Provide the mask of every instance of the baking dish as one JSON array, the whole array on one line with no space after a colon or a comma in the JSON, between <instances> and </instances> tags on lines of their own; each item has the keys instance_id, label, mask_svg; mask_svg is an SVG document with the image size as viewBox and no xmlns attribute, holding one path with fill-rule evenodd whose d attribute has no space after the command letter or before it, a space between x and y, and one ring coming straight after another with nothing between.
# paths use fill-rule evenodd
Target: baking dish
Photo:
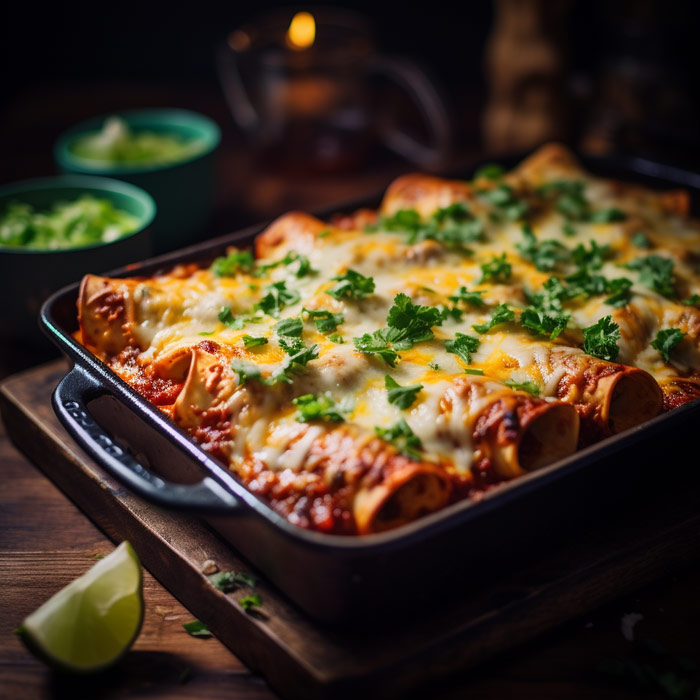
<instances>
[{"instance_id":1,"label":"baking dish","mask_svg":"<svg viewBox=\"0 0 700 700\"><path fill-rule=\"evenodd\" d=\"M44 329L75 364L56 390L53 405L61 421L91 457L140 496L167 507L195 510L299 606L318 620L337 623L359 620L401 609L406 601L431 603L437 591L442 598L480 584L505 567L511 566L554 537L562 537L572 523L583 521L602 506L630 493L654 473L647 453L666 435L697 419L697 401L579 452L555 464L492 490L480 502L461 502L415 522L382 534L351 538L314 533L290 524L245 488L238 480L70 336L76 328L75 311L78 284L61 291L46 302L40 318ZM697 198L700 188L698 176L644 160L582 159L591 172L666 187L683 185ZM115 272L109 276L147 275L174 263L197 260L210 261L232 243L245 244L265 227L257 227ZM377 205L372 200L355 203L352 207Z\"/></svg>"}]
</instances>

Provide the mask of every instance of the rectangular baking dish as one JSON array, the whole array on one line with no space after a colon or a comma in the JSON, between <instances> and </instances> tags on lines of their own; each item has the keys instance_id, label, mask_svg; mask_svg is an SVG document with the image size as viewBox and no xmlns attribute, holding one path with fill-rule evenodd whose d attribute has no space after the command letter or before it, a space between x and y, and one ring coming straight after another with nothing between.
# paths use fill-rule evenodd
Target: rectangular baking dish
<instances>
[{"instance_id":1,"label":"rectangular baking dish","mask_svg":"<svg viewBox=\"0 0 700 700\"><path fill-rule=\"evenodd\" d=\"M478 502L461 502L395 530L370 536L342 537L308 531L291 524L243 486L237 478L72 337L77 328L76 305L78 282L49 297L41 311L39 324L74 365L53 393L53 407L62 423L84 451L124 485L153 504L197 513L289 598L313 618L326 624L362 624L374 616L414 615L454 596L463 595L563 538L612 507L619 508L645 490L663 499L658 477L661 462L669 459L669 444L680 458L700 417L700 401L693 402L576 453L563 460L494 489ZM661 188L684 187L691 192L695 211L700 203L700 175L642 159L580 159L592 173ZM109 277L147 275L177 263L213 260L230 244L247 245L266 225L261 225L108 273ZM379 197L318 213L320 217L337 211L378 205Z\"/></svg>"}]
</instances>

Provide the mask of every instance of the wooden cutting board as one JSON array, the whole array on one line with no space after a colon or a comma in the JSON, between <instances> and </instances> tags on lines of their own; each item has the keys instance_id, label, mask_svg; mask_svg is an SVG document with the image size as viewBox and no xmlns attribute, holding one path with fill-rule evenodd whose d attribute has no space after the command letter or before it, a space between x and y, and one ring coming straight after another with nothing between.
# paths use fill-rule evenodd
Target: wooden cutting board
<instances>
[{"instance_id":1,"label":"wooden cutting board","mask_svg":"<svg viewBox=\"0 0 700 700\"><path fill-rule=\"evenodd\" d=\"M214 560L221 571L251 571L251 567L199 519L156 508L129 493L85 456L58 423L50 404L50 393L67 368L63 362L55 362L6 379L0 386L0 408L11 439L115 541L130 539L148 570L252 668L262 673L277 691L287 698L388 698L435 685L436 681L476 664L635 589L698 558L700 550L700 489L697 482L668 480L652 502L634 502L553 550L533 553L533 563L460 600L444 601L436 590L434 610L407 610L405 622L386 624L380 619L364 632L326 629L310 621L260 576L256 589L263 601L258 614L247 614L237 601L252 591L245 588L226 594L216 590L202 572L205 561ZM678 465L664 464L661 470L673 470Z\"/></svg>"}]
</instances>

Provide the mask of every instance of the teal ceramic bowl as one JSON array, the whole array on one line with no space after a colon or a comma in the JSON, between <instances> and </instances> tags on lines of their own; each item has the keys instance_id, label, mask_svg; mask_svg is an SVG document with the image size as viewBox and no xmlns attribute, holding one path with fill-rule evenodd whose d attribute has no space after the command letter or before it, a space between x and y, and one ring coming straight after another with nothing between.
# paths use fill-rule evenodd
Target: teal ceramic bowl
<instances>
[{"instance_id":1,"label":"teal ceramic bowl","mask_svg":"<svg viewBox=\"0 0 700 700\"><path fill-rule=\"evenodd\" d=\"M153 229L155 250L159 253L175 249L199 241L212 211L215 182L215 153L220 141L220 129L212 120L198 113L177 109L150 109L118 112L93 118L77 125L61 135L54 147L54 156L60 171L72 173L94 174L121 179L142 188L152 195L157 204L158 214ZM202 148L185 160L158 165L112 164L78 157L72 150L77 140L86 134L99 132L109 116L117 116L123 119L132 131L145 131L174 135L185 141L195 140L202 143Z\"/></svg>"},{"instance_id":2,"label":"teal ceramic bowl","mask_svg":"<svg viewBox=\"0 0 700 700\"><path fill-rule=\"evenodd\" d=\"M99 273L149 257L152 252L151 226L156 214L156 206L152 197L141 189L119 180L83 175L61 175L22 181L0 188L0 215L11 202L26 203L44 211L59 201L73 201L85 193L101 199L109 199L116 208L126 212L139 220L139 227L132 233L108 243L100 243L84 247L48 250L0 246L0 337L4 341L17 341L41 344L43 340L36 321L42 303L51 293L79 279L88 272Z\"/></svg>"}]
</instances>

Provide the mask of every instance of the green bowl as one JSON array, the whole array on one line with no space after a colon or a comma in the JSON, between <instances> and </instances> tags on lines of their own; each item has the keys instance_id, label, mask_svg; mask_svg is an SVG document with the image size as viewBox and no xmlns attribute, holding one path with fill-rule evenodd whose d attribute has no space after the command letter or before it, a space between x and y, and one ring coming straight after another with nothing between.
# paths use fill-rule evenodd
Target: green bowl
<instances>
[{"instance_id":1,"label":"green bowl","mask_svg":"<svg viewBox=\"0 0 700 700\"><path fill-rule=\"evenodd\" d=\"M5 341L18 341L41 345L44 339L38 329L37 318L41 304L51 293L79 279L88 272L99 273L149 257L152 251L151 228L156 212L156 204L148 193L128 183L102 177L78 175L60 175L52 177L31 179L0 187L0 213L12 201L27 203L37 208L48 209L57 201L71 201L84 194L111 200L115 207L132 215L140 221L140 227L132 233L111 242L81 247L52 250L45 250L0 246L0 337Z\"/></svg>"},{"instance_id":2,"label":"green bowl","mask_svg":"<svg viewBox=\"0 0 700 700\"><path fill-rule=\"evenodd\" d=\"M94 174L118 178L142 188L152 195L157 204L158 214L153 228L155 251L161 253L199 241L211 214L215 185L215 153L220 141L220 130L212 120L198 113L177 109L151 109L118 112L93 118L75 126L61 135L54 146L54 156L60 170L64 172ZM131 129L173 134L185 139L201 139L204 145L203 150L185 160L159 165L110 164L78 157L70 149L77 139L87 133L99 131L109 116L117 116L123 119Z\"/></svg>"}]
</instances>

